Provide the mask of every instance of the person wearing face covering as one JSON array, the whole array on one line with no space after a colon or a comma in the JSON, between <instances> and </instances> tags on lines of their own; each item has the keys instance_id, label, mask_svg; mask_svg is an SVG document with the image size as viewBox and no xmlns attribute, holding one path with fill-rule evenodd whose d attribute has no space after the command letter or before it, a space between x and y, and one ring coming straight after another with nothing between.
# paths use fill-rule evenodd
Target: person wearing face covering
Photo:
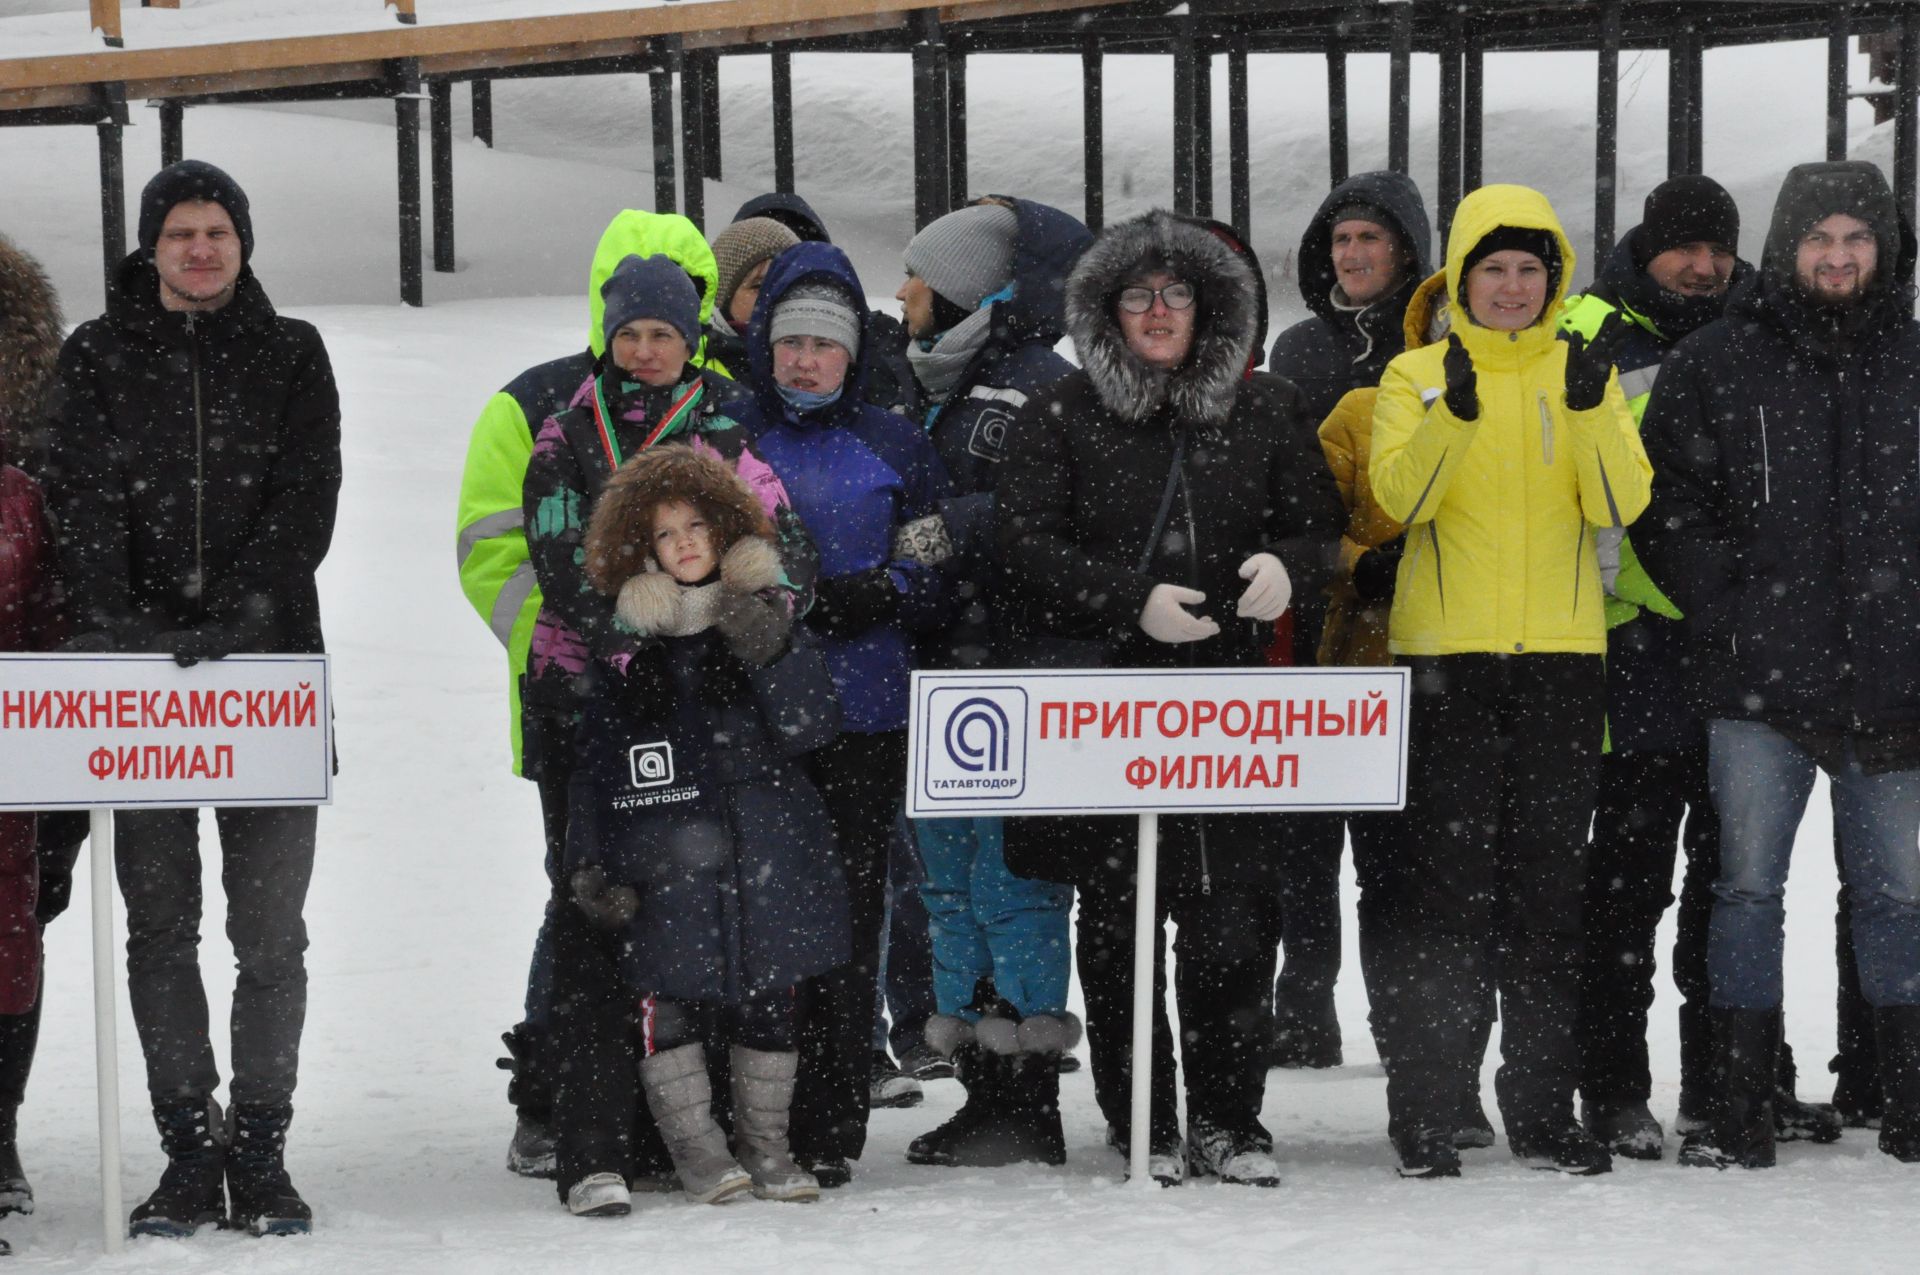
<instances>
[{"instance_id":1,"label":"person wearing face covering","mask_svg":"<svg viewBox=\"0 0 1920 1275\"><path fill-rule=\"evenodd\" d=\"M1574 1121L1584 856L1604 730L1605 624L1595 536L1630 523L1646 505L1651 472L1610 360L1619 323L1588 340L1558 341L1555 326L1575 256L1547 199L1524 186L1489 185L1461 202L1448 239L1446 281L1456 315L1445 341L1403 353L1388 366L1375 406L1368 476L1382 511L1408 528L1389 617L1389 649L1412 670L1407 807L1387 820L1395 849L1366 903L1387 917L1381 958L1366 971L1377 1020L1386 1019L1389 1129L1405 1177L1456 1176L1459 1097L1479 1063L1476 1023L1490 988L1500 998L1502 1062L1495 1088L1511 1151L1532 1166L1583 1175L1608 1171L1611 1156Z\"/></svg>"}]
</instances>

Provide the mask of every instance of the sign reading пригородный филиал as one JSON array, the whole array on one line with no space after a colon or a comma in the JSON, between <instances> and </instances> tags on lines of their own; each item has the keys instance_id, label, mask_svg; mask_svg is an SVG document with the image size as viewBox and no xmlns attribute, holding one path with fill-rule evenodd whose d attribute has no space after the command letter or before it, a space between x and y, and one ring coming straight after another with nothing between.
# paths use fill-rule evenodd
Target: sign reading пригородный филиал
<instances>
[{"instance_id":1,"label":"sign reading \u043f\u0440\u0438\u0433\u043e\u0440\u043e\u0434\u043d\u044b\u0439 \u0444\u0438\u043b\u0438\u0430\u043b","mask_svg":"<svg viewBox=\"0 0 1920 1275\"><path fill-rule=\"evenodd\" d=\"M915 672L912 681L907 812L910 817L1092 813L1398 810L1405 802L1409 671L1403 668L1259 669Z\"/></svg>"},{"instance_id":2,"label":"sign reading \u043f\u0440\u0438\u0433\u043e\u0440\u043e\u0434\u043d\u044b\u0439 \u0444\u0438\u043b\u0438\u0430\u043b","mask_svg":"<svg viewBox=\"0 0 1920 1275\"><path fill-rule=\"evenodd\" d=\"M0 655L0 809L129 808L330 804L333 777L328 658L323 655L239 655L182 669L165 655Z\"/></svg>"}]
</instances>

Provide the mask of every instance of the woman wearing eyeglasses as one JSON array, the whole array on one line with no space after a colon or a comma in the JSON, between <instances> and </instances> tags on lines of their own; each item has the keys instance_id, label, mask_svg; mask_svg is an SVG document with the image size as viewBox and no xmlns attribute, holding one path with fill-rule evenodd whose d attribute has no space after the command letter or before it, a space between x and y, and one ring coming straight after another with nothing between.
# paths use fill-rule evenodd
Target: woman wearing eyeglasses
<instances>
[{"instance_id":1,"label":"woman wearing eyeglasses","mask_svg":"<svg viewBox=\"0 0 1920 1275\"><path fill-rule=\"evenodd\" d=\"M1257 326L1255 277L1233 249L1205 227L1156 211L1109 228L1082 257L1066 285L1067 324L1083 367L1025 405L1014 424L999 490L999 543L1008 583L1048 634L1100 642L1108 667L1152 669L1257 666L1291 597L1317 594L1329 578L1344 517L1336 491L1290 386L1274 378L1245 378ZM1186 1172L1268 1187L1279 1181L1270 1135L1259 1123L1273 948L1261 941L1279 815L1164 816L1159 897L1176 923L1177 988L1185 1048L1188 1131L1183 1152L1175 1107L1172 1039L1163 1010L1156 1010L1150 1170L1161 1182L1178 1182ZM1010 820L1007 857L1014 870L1080 885L1078 950L1096 1095L1117 1149L1129 1143L1134 819L1091 816Z\"/></svg>"}]
</instances>

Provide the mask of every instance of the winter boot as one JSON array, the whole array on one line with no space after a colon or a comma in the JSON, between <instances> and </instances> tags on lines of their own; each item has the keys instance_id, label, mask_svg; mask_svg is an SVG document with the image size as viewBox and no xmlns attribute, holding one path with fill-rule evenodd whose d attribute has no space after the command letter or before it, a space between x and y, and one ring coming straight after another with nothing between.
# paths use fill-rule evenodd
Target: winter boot
<instances>
[{"instance_id":1,"label":"winter boot","mask_svg":"<svg viewBox=\"0 0 1920 1275\"><path fill-rule=\"evenodd\" d=\"M1311 1068L1316 1069L1339 1067L1343 1062L1341 1031L1333 1001L1331 994L1310 1006L1282 1008L1276 1014L1269 1063L1272 1067L1291 1069Z\"/></svg>"},{"instance_id":2,"label":"winter boot","mask_svg":"<svg viewBox=\"0 0 1920 1275\"><path fill-rule=\"evenodd\" d=\"M917 1106L923 1100L924 1092L920 1081L895 1064L885 1049L873 1050L869 1086L869 1108L887 1108L902 1109Z\"/></svg>"},{"instance_id":3,"label":"winter boot","mask_svg":"<svg viewBox=\"0 0 1920 1275\"><path fill-rule=\"evenodd\" d=\"M626 1216L631 1210L630 1190L620 1174L609 1172L600 1172L587 1175L569 1189L566 1202L569 1212L576 1216L589 1217Z\"/></svg>"},{"instance_id":4,"label":"winter boot","mask_svg":"<svg viewBox=\"0 0 1920 1275\"><path fill-rule=\"evenodd\" d=\"M1884 1094L1877 1070L1858 1069L1845 1066L1836 1057L1834 1069L1837 1075L1831 1103L1844 1128L1880 1128L1883 1120Z\"/></svg>"},{"instance_id":5,"label":"winter boot","mask_svg":"<svg viewBox=\"0 0 1920 1275\"><path fill-rule=\"evenodd\" d=\"M1781 1021L1779 1010L1716 1009L1711 1009L1717 1094L1712 1099L1712 1118L1706 1128L1685 1136L1679 1159L1683 1165L1723 1169L1728 1167L1771 1168L1776 1163L1773 1108Z\"/></svg>"},{"instance_id":6,"label":"winter boot","mask_svg":"<svg viewBox=\"0 0 1920 1275\"><path fill-rule=\"evenodd\" d=\"M1588 1099L1582 1102L1582 1124L1589 1136L1614 1153L1630 1159L1654 1161L1663 1158L1664 1131L1643 1100L1616 1101Z\"/></svg>"},{"instance_id":7,"label":"winter boot","mask_svg":"<svg viewBox=\"0 0 1920 1275\"><path fill-rule=\"evenodd\" d=\"M1271 1137L1255 1123L1247 1130L1214 1125L1190 1113L1186 1145L1187 1172L1194 1178L1217 1177L1224 1183L1269 1188L1280 1186L1280 1173L1272 1152Z\"/></svg>"},{"instance_id":8,"label":"winter boot","mask_svg":"<svg viewBox=\"0 0 1920 1275\"><path fill-rule=\"evenodd\" d=\"M1400 1177L1411 1179L1458 1178L1461 1171L1458 1132L1441 1129L1423 1129L1394 1140L1398 1162L1397 1171Z\"/></svg>"},{"instance_id":9,"label":"winter boot","mask_svg":"<svg viewBox=\"0 0 1920 1275\"><path fill-rule=\"evenodd\" d=\"M1185 1180L1186 1163L1183 1151L1176 1139L1163 1145L1150 1146L1147 1162L1149 1177L1163 1187L1178 1186ZM1111 1124L1107 1126L1105 1138L1107 1145L1117 1151L1130 1172L1131 1158L1128 1137L1122 1130Z\"/></svg>"},{"instance_id":10,"label":"winter boot","mask_svg":"<svg viewBox=\"0 0 1920 1275\"><path fill-rule=\"evenodd\" d=\"M1453 1146L1458 1150L1490 1148L1497 1140L1495 1131L1482 1103L1479 1088L1479 1079L1477 1073L1472 1077L1472 1085L1463 1102L1452 1138Z\"/></svg>"},{"instance_id":11,"label":"winter boot","mask_svg":"<svg viewBox=\"0 0 1920 1275\"><path fill-rule=\"evenodd\" d=\"M1891 1006L1875 1010L1875 1022L1880 1072L1885 1089L1884 1115L1878 1141L1879 1149L1903 1163L1920 1164L1920 1006Z\"/></svg>"},{"instance_id":12,"label":"winter boot","mask_svg":"<svg viewBox=\"0 0 1920 1275\"><path fill-rule=\"evenodd\" d=\"M1515 1156L1532 1169L1555 1171L1575 1176L1592 1176L1612 1172L1612 1162L1609 1150L1578 1124L1569 1123L1565 1126L1524 1133L1509 1132L1509 1146Z\"/></svg>"},{"instance_id":13,"label":"winter boot","mask_svg":"<svg viewBox=\"0 0 1920 1275\"><path fill-rule=\"evenodd\" d=\"M17 1107L0 1107L0 1217L15 1213L32 1214L35 1206L32 1188L25 1175L17 1152Z\"/></svg>"},{"instance_id":14,"label":"winter boot","mask_svg":"<svg viewBox=\"0 0 1920 1275\"><path fill-rule=\"evenodd\" d=\"M1789 1089L1776 1087L1773 1102L1773 1116L1776 1142L1808 1141L1817 1144L1831 1144L1842 1137L1843 1122L1838 1112L1831 1107L1803 1102Z\"/></svg>"},{"instance_id":15,"label":"winter boot","mask_svg":"<svg viewBox=\"0 0 1920 1275\"><path fill-rule=\"evenodd\" d=\"M516 1109L516 1125L507 1156L508 1170L522 1176L552 1179L557 1172L556 1143L551 1128L552 1088L545 1064L547 1033L523 1022L501 1036L510 1056L495 1060L497 1066L512 1073L507 1096Z\"/></svg>"},{"instance_id":16,"label":"winter boot","mask_svg":"<svg viewBox=\"0 0 1920 1275\"><path fill-rule=\"evenodd\" d=\"M751 1191L756 1197L769 1200L809 1202L819 1199L820 1183L792 1160L788 1141L789 1115L796 1083L798 1056L796 1051L767 1052L734 1045L731 1054L731 1081L738 1162L751 1176Z\"/></svg>"},{"instance_id":17,"label":"winter boot","mask_svg":"<svg viewBox=\"0 0 1920 1275\"><path fill-rule=\"evenodd\" d=\"M645 1096L687 1195L701 1203L721 1203L752 1187L752 1178L729 1154L725 1136L711 1114L713 1096L703 1043L692 1042L642 1060L639 1070Z\"/></svg>"},{"instance_id":18,"label":"winter boot","mask_svg":"<svg viewBox=\"0 0 1920 1275\"><path fill-rule=\"evenodd\" d=\"M286 1134L294 1110L289 1103L272 1105L236 1104L230 1113L227 1164L228 1193L231 1206L231 1225L257 1236L306 1234L311 1232L311 1210L293 1186L283 1165Z\"/></svg>"},{"instance_id":19,"label":"winter boot","mask_svg":"<svg viewBox=\"0 0 1920 1275\"><path fill-rule=\"evenodd\" d=\"M225 1177L227 1153L224 1123L217 1103L209 1096L156 1107L154 1115L168 1163L154 1192L130 1214L130 1235L188 1238L203 1224L222 1220L226 1212Z\"/></svg>"}]
</instances>

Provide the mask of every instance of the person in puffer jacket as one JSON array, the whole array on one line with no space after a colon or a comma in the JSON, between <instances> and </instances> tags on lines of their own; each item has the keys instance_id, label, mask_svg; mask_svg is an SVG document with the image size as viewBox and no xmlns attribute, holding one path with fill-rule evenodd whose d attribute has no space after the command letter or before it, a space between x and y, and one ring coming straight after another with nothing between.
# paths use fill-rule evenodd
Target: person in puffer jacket
<instances>
[{"instance_id":1,"label":"person in puffer jacket","mask_svg":"<svg viewBox=\"0 0 1920 1275\"><path fill-rule=\"evenodd\" d=\"M567 865L572 892L591 924L619 937L622 981L639 998L639 1077L686 1194L716 1204L745 1189L766 1200L814 1200L820 1187L788 1154L787 1130L797 1074L796 985L847 960L846 887L824 805L806 770L805 756L832 739L838 722L833 687L816 647L781 596L782 567L760 499L715 452L694 446L647 449L624 464L600 494L583 548L585 575L629 631L652 640L625 680L646 680L644 694L600 694L589 703L576 746ZM715 1119L701 1019L717 1011L724 1018L730 1063L735 1154ZM584 1216L626 1212L629 1186L617 1170L602 1170L577 1182L568 1206ZM569 1103L567 1116L615 1132L633 1113L617 1096L607 1112Z\"/></svg>"},{"instance_id":2,"label":"person in puffer jacket","mask_svg":"<svg viewBox=\"0 0 1920 1275\"><path fill-rule=\"evenodd\" d=\"M1393 819L1396 854L1378 886L1391 937L1369 993L1387 1003L1389 1130L1406 1176L1455 1176L1460 1095L1478 1063L1473 1028L1490 986L1498 991L1504 1025L1496 1090L1513 1153L1535 1165L1583 1175L1610 1170L1610 1155L1573 1120L1585 833L1592 811L1604 725L1605 622L1594 535L1629 523L1647 504L1651 472L1609 358L1619 328L1562 343L1555 328L1575 256L1546 198L1524 186L1494 185L1472 192L1456 211L1447 249L1447 288L1456 316L1445 342L1406 352L1389 364L1375 405L1369 475L1384 513L1408 527L1388 628L1391 652L1413 668L1407 807Z\"/></svg>"},{"instance_id":3,"label":"person in puffer jacket","mask_svg":"<svg viewBox=\"0 0 1920 1275\"><path fill-rule=\"evenodd\" d=\"M1288 384L1247 374L1256 326L1253 274L1241 256L1209 228L1160 211L1108 227L1076 264L1067 288L1067 322L1083 367L1028 403L1016 418L998 486L998 542L1009 595L1045 634L1101 645L1111 668L1263 667L1275 626L1294 594L1319 592L1330 577L1341 520L1338 500ZM1278 888L1278 847L1288 815L1163 815L1160 893L1175 923L1188 1117L1184 1156L1176 1106L1172 1037L1162 1009L1155 1013L1151 1128L1130 1127L1135 820L1127 817L1029 817L1007 821L1007 862L1016 873L1079 885L1078 966L1086 998L1095 1093L1116 1149L1146 1137L1152 1176L1171 1184L1190 1172L1246 1185L1277 1185L1271 1136L1260 1124L1274 949L1267 917Z\"/></svg>"}]
</instances>

